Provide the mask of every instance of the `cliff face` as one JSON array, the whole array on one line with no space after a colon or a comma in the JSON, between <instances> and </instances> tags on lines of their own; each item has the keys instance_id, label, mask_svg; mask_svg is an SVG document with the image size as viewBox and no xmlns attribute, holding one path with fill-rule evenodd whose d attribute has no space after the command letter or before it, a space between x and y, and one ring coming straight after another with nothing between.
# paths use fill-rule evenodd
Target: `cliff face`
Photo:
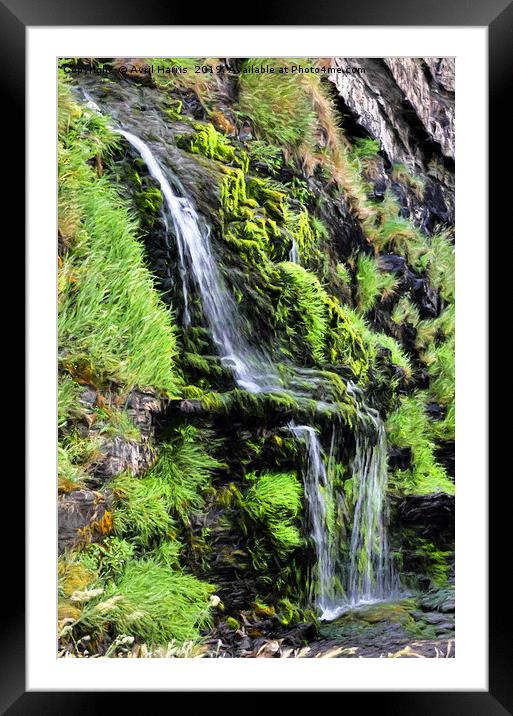
<instances>
[{"instance_id":1,"label":"cliff face","mask_svg":"<svg viewBox=\"0 0 513 716\"><path fill-rule=\"evenodd\" d=\"M390 161L403 162L412 168L426 169L426 153L428 144L436 143L439 147L431 147L432 151L454 160L454 58L437 59L389 58L380 60L349 58L333 58L332 67L340 68L344 71L330 76L338 92L359 122L372 136L379 140ZM363 68L365 72L353 72L353 68Z\"/></svg>"},{"instance_id":2,"label":"cliff face","mask_svg":"<svg viewBox=\"0 0 513 716\"><path fill-rule=\"evenodd\" d=\"M378 140L388 162L404 164L414 175L421 177L425 184L422 201L410 209L411 217L430 232L439 223L450 225L454 224L454 58L387 58L382 60L349 58L333 58L332 66L342 69L343 73L330 76L342 100L341 110L359 125L365 133ZM352 71L362 67L365 73ZM425 219L429 211L433 216Z\"/></svg>"},{"instance_id":3,"label":"cliff face","mask_svg":"<svg viewBox=\"0 0 513 716\"><path fill-rule=\"evenodd\" d=\"M343 622L335 635L315 628L321 549L326 549L331 600L348 601L352 574L376 573L388 530L387 565L401 583L396 599L408 592L417 596L369 623L395 622L394 645L407 643L414 622L430 656L433 640L452 634L450 613L453 609L454 416L454 65L452 58L303 60L308 68L327 64L345 71L335 74L279 75L292 61L222 58L206 60L112 58L108 75L86 74L66 83L64 62L60 87L59 320L59 535L61 590L60 621L63 653L74 653L78 637L92 637L93 651L162 655L156 645L195 639L213 623L228 655L255 656L267 634L293 650L306 639L351 646L352 622ZM357 529L369 530L369 550L354 548L360 486L367 477L363 448L373 465L385 465L385 472L361 491L376 516ZM320 447L317 483L310 481L314 452L305 435ZM168 69L161 74L140 69L154 64ZM256 70L263 64L277 71L260 76ZM378 627L375 644L387 641ZM196 74L196 64L213 70ZM315 531L321 513L322 537Z\"/></svg>"}]
</instances>

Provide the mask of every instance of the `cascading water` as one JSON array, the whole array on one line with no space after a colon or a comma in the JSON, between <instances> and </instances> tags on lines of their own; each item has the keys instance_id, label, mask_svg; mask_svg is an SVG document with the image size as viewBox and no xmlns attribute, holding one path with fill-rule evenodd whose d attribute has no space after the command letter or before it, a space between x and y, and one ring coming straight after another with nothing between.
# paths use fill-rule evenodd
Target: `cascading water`
<instances>
[{"instance_id":1,"label":"cascading water","mask_svg":"<svg viewBox=\"0 0 513 716\"><path fill-rule=\"evenodd\" d=\"M362 603L384 599L392 595L396 584L389 556L386 533L385 500L387 473L385 432L378 414L365 405L357 389L349 387L357 405L360 428L356 435L356 453L353 464L353 482L356 499L351 535L349 573L340 568L336 546L329 530L329 502L343 498L335 495L329 465L333 458L335 429L328 461L323 451L317 433L312 426L289 424L290 432L306 445L306 462L303 476L305 493L317 559L317 574L314 592L315 603L323 619L333 619L341 612ZM211 248L209 228L199 216L190 200L183 196L177 196L157 159L146 143L130 132L117 128L117 132L125 138L141 156L150 173L160 186L164 199L166 225L172 224L179 254L179 269L183 287L184 323L190 322L189 299L189 271L200 294L204 314L223 363L231 369L238 386L251 393L284 391L283 384L267 356L251 347L244 337L241 320L235 303L221 275ZM289 259L299 263L297 246L293 241ZM99 108L85 92L89 109L99 113ZM326 406L319 401L319 409Z\"/></svg>"},{"instance_id":2,"label":"cascading water","mask_svg":"<svg viewBox=\"0 0 513 716\"><path fill-rule=\"evenodd\" d=\"M314 593L315 604L321 613L321 619L333 605L333 584L335 573L332 547L327 527L328 523L328 506L327 502L330 498L331 485L329 480L324 462L321 446L316 432L313 427L305 425L298 426L291 422L289 429L295 437L305 441L307 458L303 474L304 490L307 503L317 560Z\"/></svg>"},{"instance_id":3,"label":"cascading water","mask_svg":"<svg viewBox=\"0 0 513 716\"><path fill-rule=\"evenodd\" d=\"M359 390L349 382L348 391L355 399L359 428L356 432L356 451L353 463L353 488L356 499L350 547L350 568L347 592L349 604L354 605L383 600L391 597L399 591L398 579L394 571L388 545L386 492L388 475L386 432L379 413L366 405Z\"/></svg>"},{"instance_id":4,"label":"cascading water","mask_svg":"<svg viewBox=\"0 0 513 716\"><path fill-rule=\"evenodd\" d=\"M352 472L354 504L350 528L349 563L348 567L337 559L340 548L330 530L329 502L333 506L337 498L344 502L344 512L346 519L350 513L343 494L336 494L330 464L334 460L335 434L334 430L329 457L324 456L316 431L311 426L296 426L293 422L288 426L295 437L306 443L306 459L303 474L304 488L317 562L312 591L314 602L323 620L332 620L345 611L366 604L393 598L399 594L399 583L394 571L388 547L386 494L387 478L387 451L385 430L378 413L366 406L356 388L350 384L348 388L355 398L359 426L356 432L356 448Z\"/></svg>"},{"instance_id":5,"label":"cascading water","mask_svg":"<svg viewBox=\"0 0 513 716\"><path fill-rule=\"evenodd\" d=\"M164 199L167 212L172 222L178 246L185 307L185 319L189 321L187 267L191 270L197 287L200 293L204 314L221 357L222 362L231 369L239 386L249 392L253 393L283 390L278 377L266 357L250 347L243 337L241 324L235 303L224 282L213 255L210 243L209 229L200 219L189 199L176 196L159 163L148 146L139 138L127 131L119 129L117 130L140 154L153 178L159 183Z\"/></svg>"},{"instance_id":6,"label":"cascading water","mask_svg":"<svg viewBox=\"0 0 513 716\"><path fill-rule=\"evenodd\" d=\"M292 237L292 243L291 248L289 252L289 261L293 263L300 264L299 250L298 249L297 242L295 238L296 237Z\"/></svg>"}]
</instances>

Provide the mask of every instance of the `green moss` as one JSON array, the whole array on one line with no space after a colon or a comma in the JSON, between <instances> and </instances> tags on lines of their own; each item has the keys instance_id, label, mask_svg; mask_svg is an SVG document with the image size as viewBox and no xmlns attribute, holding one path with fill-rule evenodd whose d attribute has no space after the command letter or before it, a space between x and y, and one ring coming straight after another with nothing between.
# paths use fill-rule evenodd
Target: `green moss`
<instances>
[{"instance_id":1,"label":"green moss","mask_svg":"<svg viewBox=\"0 0 513 716\"><path fill-rule=\"evenodd\" d=\"M196 154L200 154L210 159L218 161L224 164L235 164L242 168L243 173L247 171L249 161L246 153L232 145L225 135L217 131L211 123L206 124L196 123L192 125L195 132L193 135L178 135L176 139L177 146L190 152Z\"/></svg>"},{"instance_id":2,"label":"green moss","mask_svg":"<svg viewBox=\"0 0 513 716\"><path fill-rule=\"evenodd\" d=\"M137 192L135 202L140 216L140 220L145 222L146 228L150 231L155 222L155 220L159 215L163 200L161 191L156 187L150 187Z\"/></svg>"},{"instance_id":3,"label":"green moss","mask_svg":"<svg viewBox=\"0 0 513 716\"><path fill-rule=\"evenodd\" d=\"M108 536L100 543L95 543L89 544L79 556L80 561L93 570L101 574L102 579L115 579L121 575L129 561L134 557L135 549L134 545L130 542L115 536Z\"/></svg>"},{"instance_id":4,"label":"green moss","mask_svg":"<svg viewBox=\"0 0 513 716\"><path fill-rule=\"evenodd\" d=\"M283 153L281 149L271 145L266 142L259 140L253 140L247 144L247 151L252 164L261 165L271 175L275 175L281 168L283 164Z\"/></svg>"},{"instance_id":5,"label":"green moss","mask_svg":"<svg viewBox=\"0 0 513 716\"><path fill-rule=\"evenodd\" d=\"M268 222L265 218L256 218L240 222L231 222L228 230L225 231L223 238L246 264L252 266L264 264L267 262L272 251L271 239L269 233L270 228L274 236L274 226L269 227Z\"/></svg>"},{"instance_id":6,"label":"green moss","mask_svg":"<svg viewBox=\"0 0 513 716\"><path fill-rule=\"evenodd\" d=\"M435 446L431 437L431 425L425 409L423 396L418 394L401 397L399 408L388 417L386 425L390 443L399 447L410 447L412 455L412 466L407 470L397 470L392 477L391 483L399 492L419 494L430 494L436 492L445 492L449 494L454 494L454 483L448 478L443 467L436 462L434 455Z\"/></svg>"},{"instance_id":7,"label":"green moss","mask_svg":"<svg viewBox=\"0 0 513 716\"><path fill-rule=\"evenodd\" d=\"M391 274L380 271L374 257L359 253L356 263L357 299L357 307L362 313L366 313L373 308L378 299L389 296L394 290L397 284L396 278Z\"/></svg>"},{"instance_id":8,"label":"green moss","mask_svg":"<svg viewBox=\"0 0 513 716\"><path fill-rule=\"evenodd\" d=\"M307 345L314 361L323 362L325 355L325 336L327 328L326 295L316 276L299 265L288 262L284 262L279 265L283 279L282 290L275 314L275 325L295 339L295 332L299 332L299 340Z\"/></svg>"},{"instance_id":9,"label":"green moss","mask_svg":"<svg viewBox=\"0 0 513 716\"><path fill-rule=\"evenodd\" d=\"M288 232L289 231L294 238L301 259L310 263L315 259L319 257L319 252L317 248L320 236L323 231L323 226L321 222L315 222L306 209L303 209L297 213L288 211L286 226Z\"/></svg>"},{"instance_id":10,"label":"green moss","mask_svg":"<svg viewBox=\"0 0 513 716\"><path fill-rule=\"evenodd\" d=\"M432 236L425 253L422 257L422 265L426 268L429 279L432 286L439 291L443 299L448 302L454 303L455 295L455 249L453 240L448 233L443 233Z\"/></svg>"},{"instance_id":11,"label":"green moss","mask_svg":"<svg viewBox=\"0 0 513 716\"><path fill-rule=\"evenodd\" d=\"M78 399L80 392L80 386L70 376L60 374L58 381L58 425L59 429L66 428L70 414L73 410L77 410Z\"/></svg>"},{"instance_id":12,"label":"green moss","mask_svg":"<svg viewBox=\"0 0 513 716\"><path fill-rule=\"evenodd\" d=\"M119 475L108 485L113 491L116 501L116 506L113 513L114 531L115 535L131 541L135 544L146 547L156 540L172 536L175 524L169 512L172 497L170 487L165 480L155 477L135 478L129 475Z\"/></svg>"},{"instance_id":13,"label":"green moss","mask_svg":"<svg viewBox=\"0 0 513 716\"><path fill-rule=\"evenodd\" d=\"M402 296L394 307L391 316L394 323L401 325L408 323L416 328L420 320L419 311L408 296Z\"/></svg>"},{"instance_id":14,"label":"green moss","mask_svg":"<svg viewBox=\"0 0 513 716\"><path fill-rule=\"evenodd\" d=\"M397 340L383 333L378 333L374 335L373 340L376 350L381 348L390 352L390 362L402 371L404 379L407 382L411 380L413 373L411 362L408 356Z\"/></svg>"},{"instance_id":15,"label":"green moss","mask_svg":"<svg viewBox=\"0 0 513 716\"><path fill-rule=\"evenodd\" d=\"M283 555L294 550L302 544L302 539L296 522L300 514L302 505L302 486L295 473L264 473L257 475L249 473L246 478L251 486L242 496L240 503L242 508L259 529L265 531L279 554Z\"/></svg>"},{"instance_id":16,"label":"green moss","mask_svg":"<svg viewBox=\"0 0 513 716\"><path fill-rule=\"evenodd\" d=\"M247 184L247 196L255 201L264 208L267 214L272 218L282 222L286 220L286 195L282 192L273 189L265 179L253 178L249 178Z\"/></svg>"},{"instance_id":17,"label":"green moss","mask_svg":"<svg viewBox=\"0 0 513 716\"><path fill-rule=\"evenodd\" d=\"M354 313L345 307L341 306L338 300L334 297L328 297L326 302L328 317L328 329L326 342L328 362L335 365L339 364L349 368L358 380L365 381L372 358L372 347L366 339L366 334L361 331L361 322L354 320Z\"/></svg>"},{"instance_id":18,"label":"green moss","mask_svg":"<svg viewBox=\"0 0 513 716\"><path fill-rule=\"evenodd\" d=\"M183 106L183 102L178 99L167 99L165 102L164 110L171 119L175 121L180 119L182 111Z\"/></svg>"},{"instance_id":19,"label":"green moss","mask_svg":"<svg viewBox=\"0 0 513 716\"><path fill-rule=\"evenodd\" d=\"M352 282L352 278L351 273L348 267L343 262L339 262L336 266L336 272L337 276L344 285L350 286Z\"/></svg>"},{"instance_id":20,"label":"green moss","mask_svg":"<svg viewBox=\"0 0 513 716\"><path fill-rule=\"evenodd\" d=\"M445 411L444 418L432 424L432 435L435 440L450 441L454 440L455 430L455 314L454 305L448 305L437 318L420 321L417 327L416 346L419 351L421 360L427 367L429 382L428 392L430 399L441 405Z\"/></svg>"},{"instance_id":21,"label":"green moss","mask_svg":"<svg viewBox=\"0 0 513 716\"><path fill-rule=\"evenodd\" d=\"M179 427L170 439L159 446L159 458L145 479L154 481L158 484L165 486L165 494L166 506L184 524L188 526L191 518L203 505L203 494L209 486L213 471L222 465L207 451L205 435L192 425L185 425Z\"/></svg>"},{"instance_id":22,"label":"green moss","mask_svg":"<svg viewBox=\"0 0 513 716\"><path fill-rule=\"evenodd\" d=\"M248 202L246 191L246 185L244 172L238 168L232 168L226 167L223 169L224 177L221 184L220 199L221 206L228 218L239 218L239 210L243 205L248 204L253 207L256 205L256 201Z\"/></svg>"},{"instance_id":23,"label":"green moss","mask_svg":"<svg viewBox=\"0 0 513 716\"><path fill-rule=\"evenodd\" d=\"M66 444L59 443L58 448L58 482L59 492L66 492L83 487L87 479L87 471L85 466L76 461L72 451Z\"/></svg>"},{"instance_id":24,"label":"green moss","mask_svg":"<svg viewBox=\"0 0 513 716\"><path fill-rule=\"evenodd\" d=\"M413 538L413 553L416 558L421 560L424 564L424 568L431 581L431 587L441 589L448 585L449 570L448 559L453 553L449 551L444 551L437 548L432 541L426 538L415 535Z\"/></svg>"}]
</instances>

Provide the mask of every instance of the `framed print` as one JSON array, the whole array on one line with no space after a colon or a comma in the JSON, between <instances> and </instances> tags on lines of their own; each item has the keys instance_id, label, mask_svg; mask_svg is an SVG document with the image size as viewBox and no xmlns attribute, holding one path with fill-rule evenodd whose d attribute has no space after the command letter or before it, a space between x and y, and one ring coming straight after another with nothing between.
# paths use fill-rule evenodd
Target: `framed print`
<instances>
[{"instance_id":1,"label":"framed print","mask_svg":"<svg viewBox=\"0 0 513 716\"><path fill-rule=\"evenodd\" d=\"M15 128L27 125L27 554L26 612L5 623L4 713L89 711L98 691L341 691L379 698L389 712L506 714L513 704L506 668L503 611L495 609L495 561L504 505L491 490L495 535L488 534L487 369L487 217L504 197L504 185L487 193L487 126L500 115L509 65L512 6L429 8L375 6L331 11L325 26L320 9L304 8L292 22L280 9L266 10L265 24L191 26L168 10L113 4L32 6L3 2L4 86Z\"/></svg>"}]
</instances>

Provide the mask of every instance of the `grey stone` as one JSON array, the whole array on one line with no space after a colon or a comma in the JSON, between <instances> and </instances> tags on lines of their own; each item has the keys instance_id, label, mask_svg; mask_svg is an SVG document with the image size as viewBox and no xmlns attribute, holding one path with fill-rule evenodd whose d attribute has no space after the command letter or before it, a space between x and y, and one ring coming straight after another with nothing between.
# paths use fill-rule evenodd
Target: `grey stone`
<instances>
[{"instance_id":1,"label":"grey stone","mask_svg":"<svg viewBox=\"0 0 513 716\"><path fill-rule=\"evenodd\" d=\"M110 496L89 489L80 489L58 496L58 550L59 554L65 550L73 547L83 541L85 543L99 539L102 535L101 522L110 505Z\"/></svg>"}]
</instances>

